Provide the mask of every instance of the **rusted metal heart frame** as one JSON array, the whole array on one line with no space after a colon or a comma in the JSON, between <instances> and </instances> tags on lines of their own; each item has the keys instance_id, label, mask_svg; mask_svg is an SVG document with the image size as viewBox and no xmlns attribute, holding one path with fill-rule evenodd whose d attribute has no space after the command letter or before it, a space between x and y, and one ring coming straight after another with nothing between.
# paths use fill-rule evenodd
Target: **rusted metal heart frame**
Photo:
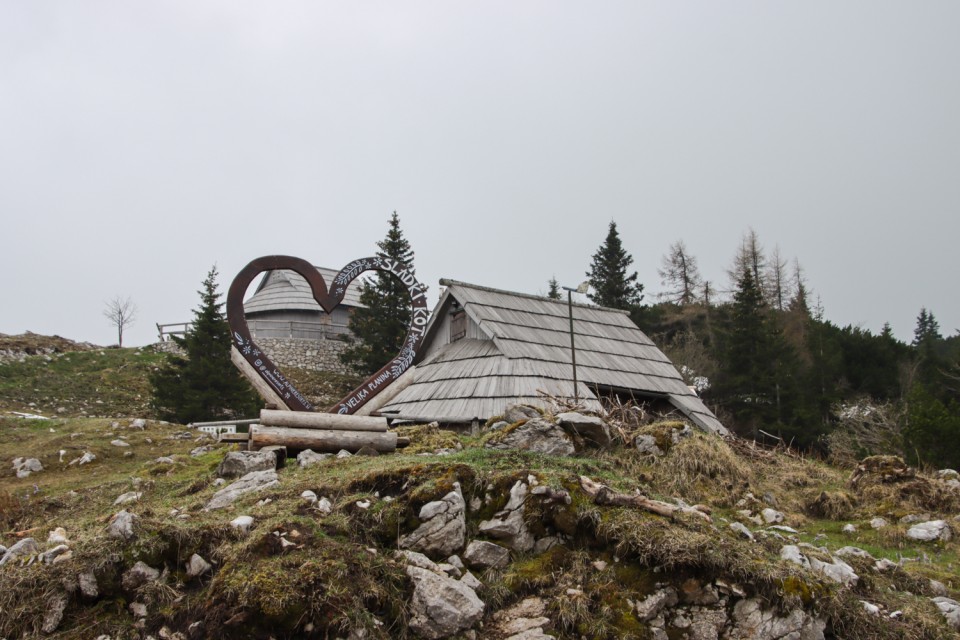
<instances>
[{"instance_id":1,"label":"rusted metal heart frame","mask_svg":"<svg viewBox=\"0 0 960 640\"><path fill-rule=\"evenodd\" d=\"M243 308L243 298L249 285L257 275L265 271L285 269L294 271L303 277L311 287L313 298L328 315L341 303L349 284L366 271L373 270L391 273L401 280L411 294L412 310L410 327L400 351L396 356L347 395L332 406L328 411L343 414L352 414L392 383L412 365L423 339L429 315L426 298L426 287L416 280L411 270L403 263L385 256L376 256L355 260L346 265L334 278L332 293L321 274L308 261L290 256L275 255L256 258L241 270L232 282L227 295L227 314L234 346L267 384L276 391L292 411L314 411L314 406L306 399L261 350L251 337Z\"/></svg>"}]
</instances>

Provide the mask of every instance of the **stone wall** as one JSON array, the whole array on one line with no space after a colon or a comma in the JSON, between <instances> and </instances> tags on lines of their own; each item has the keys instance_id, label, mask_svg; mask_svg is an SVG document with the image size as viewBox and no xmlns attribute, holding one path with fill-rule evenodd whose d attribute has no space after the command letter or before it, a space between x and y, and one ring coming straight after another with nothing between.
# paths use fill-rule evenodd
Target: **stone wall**
<instances>
[{"instance_id":1,"label":"stone wall","mask_svg":"<svg viewBox=\"0 0 960 640\"><path fill-rule=\"evenodd\" d=\"M275 364L282 368L283 366L317 370L330 371L347 374L353 372L339 361L339 355L347 348L348 343L337 340L316 340L289 338L255 338L256 342Z\"/></svg>"}]
</instances>

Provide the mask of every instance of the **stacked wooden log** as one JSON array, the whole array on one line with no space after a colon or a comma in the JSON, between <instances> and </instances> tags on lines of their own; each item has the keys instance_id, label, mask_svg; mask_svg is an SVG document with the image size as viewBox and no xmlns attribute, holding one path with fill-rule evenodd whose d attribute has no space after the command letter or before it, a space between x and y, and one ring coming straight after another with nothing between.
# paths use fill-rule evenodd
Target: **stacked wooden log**
<instances>
[{"instance_id":1,"label":"stacked wooden log","mask_svg":"<svg viewBox=\"0 0 960 640\"><path fill-rule=\"evenodd\" d=\"M269 446L285 446L289 449L300 450L310 449L319 452L335 453L344 450L354 453L366 446L380 453L388 453L407 445L409 441L388 430L387 419L380 417L344 415L265 409L261 411L260 424L250 426L249 449L256 450Z\"/></svg>"}]
</instances>

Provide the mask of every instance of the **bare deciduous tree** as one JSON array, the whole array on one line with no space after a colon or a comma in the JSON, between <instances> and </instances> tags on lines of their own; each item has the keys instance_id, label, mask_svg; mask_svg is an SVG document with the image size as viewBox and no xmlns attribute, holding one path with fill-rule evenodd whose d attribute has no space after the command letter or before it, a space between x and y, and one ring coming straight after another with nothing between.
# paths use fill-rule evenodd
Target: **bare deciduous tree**
<instances>
[{"instance_id":1,"label":"bare deciduous tree","mask_svg":"<svg viewBox=\"0 0 960 640\"><path fill-rule=\"evenodd\" d=\"M695 258L688 251L683 241L679 240L671 245L668 254L662 257L662 267L657 270L662 279L661 283L670 289L659 294L660 299L683 305L692 304L696 299L697 291L701 285L702 281Z\"/></svg>"},{"instance_id":2,"label":"bare deciduous tree","mask_svg":"<svg viewBox=\"0 0 960 640\"><path fill-rule=\"evenodd\" d=\"M118 345L122 347L123 334L126 327L132 325L136 318L137 311L137 307L129 297L124 298L120 296L115 296L114 298L106 302L103 314L118 331Z\"/></svg>"},{"instance_id":3,"label":"bare deciduous tree","mask_svg":"<svg viewBox=\"0 0 960 640\"><path fill-rule=\"evenodd\" d=\"M787 266L787 261L782 258L779 246L775 246L773 251L767 264L766 285L767 288L765 297L774 308L782 312L786 307L788 293L786 289L788 285Z\"/></svg>"}]
</instances>

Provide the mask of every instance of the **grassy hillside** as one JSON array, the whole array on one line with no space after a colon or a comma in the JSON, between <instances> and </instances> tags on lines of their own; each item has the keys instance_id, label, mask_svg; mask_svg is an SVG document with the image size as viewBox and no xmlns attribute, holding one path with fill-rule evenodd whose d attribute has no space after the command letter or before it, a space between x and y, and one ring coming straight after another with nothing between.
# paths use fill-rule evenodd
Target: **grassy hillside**
<instances>
[{"instance_id":1,"label":"grassy hillside","mask_svg":"<svg viewBox=\"0 0 960 640\"><path fill-rule=\"evenodd\" d=\"M0 419L0 544L8 547L29 536L45 551L55 546L47 537L62 526L70 552L48 565L34 555L0 566L0 637L37 637L58 597L67 598L63 619L47 638L111 637L258 638L410 638L413 584L396 552L399 540L420 526L421 507L448 494L458 483L467 504L466 539L483 539L479 524L501 511L518 482L550 488L524 503L524 524L537 540L555 538L561 543L548 549L512 552L506 567L475 572L485 610L482 622L457 637L507 638L501 613L533 598L541 602L546 633L561 638L650 638L655 620L644 620L637 604L672 588L681 599L658 617L670 638L718 637L694 634L696 616L731 616L736 603L755 598L778 616L801 610L824 621L828 638L956 638L931 600L938 580L955 600L960 594L958 539L923 543L907 539L904 515L946 519L959 534L960 492L942 481L922 476L884 476L883 466L851 485L852 468L837 468L783 451L772 452L698 433L672 443L676 423L619 425L622 441L606 449L585 449L571 457L486 448L497 432L471 437L426 426L403 427L412 446L393 455L334 458L304 469L293 460L278 471L279 485L242 496L225 510L204 511L204 505L218 489L216 468L229 448L181 426L149 421L142 430L127 419L77 417L82 409L135 417L143 406L133 371L145 372L161 360L156 354L126 350L105 350L0 366L0 409L24 408L44 397L74 399L71 415L50 420ZM844 557L861 579L850 588L780 558L782 546L793 543L810 557L828 561L840 548L854 544L875 558ZM581 486L584 476L628 497L637 491L667 503L703 504L712 521L688 512L666 518L636 507L599 504ZM112 517L124 508L139 518L130 541L107 536ZM139 560L164 573L160 579L133 588L122 578ZM124 376L131 405L107 398L104 368ZM637 434L651 435L666 452L658 457L640 455L629 443ZM44 469L18 479L10 466L17 457L38 458ZM764 507L778 510L794 533L755 522ZM212 571L191 578L186 567L194 553L212 563ZM79 575L95 575L98 595L85 595L76 587ZM331 501L329 514L300 496L307 490ZM247 535L228 524L240 514L255 518ZM695 593L718 591L720 603L697 604ZM747 525L755 537L750 541L729 527L732 522ZM114 503L129 491L141 496L121 506ZM881 572L873 566L883 558L897 564ZM883 516L890 525L874 530L869 521ZM89 464L69 464L86 453L96 455ZM131 610L132 602L146 606L145 618ZM861 601L880 607L878 614L868 613Z\"/></svg>"}]
</instances>

